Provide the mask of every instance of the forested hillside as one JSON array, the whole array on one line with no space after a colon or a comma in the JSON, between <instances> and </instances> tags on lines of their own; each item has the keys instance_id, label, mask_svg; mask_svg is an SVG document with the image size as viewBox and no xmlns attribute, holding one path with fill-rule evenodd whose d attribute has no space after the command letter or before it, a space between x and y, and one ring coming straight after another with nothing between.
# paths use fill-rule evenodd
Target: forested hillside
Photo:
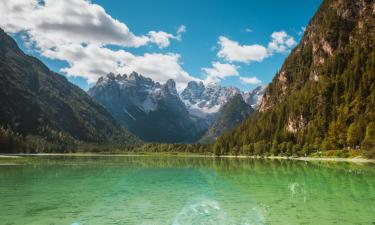
<instances>
[{"instance_id":1,"label":"forested hillside","mask_svg":"<svg viewBox=\"0 0 375 225\"><path fill-rule=\"evenodd\" d=\"M72 84L64 77L51 71L39 60L23 53L18 47L15 41L0 28L0 148L0 152L60 152L82 150L90 150L113 147L125 147L140 143L138 139L127 131L120 127L109 113L80 88Z\"/></svg>"},{"instance_id":2,"label":"forested hillside","mask_svg":"<svg viewBox=\"0 0 375 225\"><path fill-rule=\"evenodd\" d=\"M375 141L375 0L325 0L308 25L300 43L291 53L284 63L282 67L266 90L258 112L234 131L219 138L214 147L216 154L225 154L229 153L240 154L268 154L303 155L326 150L347 149L364 150L369 156L374 155Z\"/></svg>"},{"instance_id":3,"label":"forested hillside","mask_svg":"<svg viewBox=\"0 0 375 225\"><path fill-rule=\"evenodd\" d=\"M209 127L207 131L200 140L199 142L204 143L213 143L217 138L217 137L226 132L230 131L238 126L242 122L247 118L248 118L250 114L254 112L250 105L246 104L242 96L239 94L230 99L223 107L219 110L217 118L213 124Z\"/></svg>"}]
</instances>

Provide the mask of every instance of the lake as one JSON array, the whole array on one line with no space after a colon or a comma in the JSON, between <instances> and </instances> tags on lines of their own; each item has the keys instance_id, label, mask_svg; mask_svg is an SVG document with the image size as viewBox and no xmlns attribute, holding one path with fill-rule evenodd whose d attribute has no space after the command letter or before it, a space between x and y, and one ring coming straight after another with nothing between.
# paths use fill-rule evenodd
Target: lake
<instances>
[{"instance_id":1,"label":"lake","mask_svg":"<svg viewBox=\"0 0 375 225\"><path fill-rule=\"evenodd\" d=\"M308 162L287 160L237 159L192 157L120 156L32 156L13 160L15 164L3 163L0 167L0 224L9 225L29 224L42 225L62 224L69 225L104 224L169 224L173 225L184 224L318 224L375 224L375 165L337 162Z\"/></svg>"}]
</instances>

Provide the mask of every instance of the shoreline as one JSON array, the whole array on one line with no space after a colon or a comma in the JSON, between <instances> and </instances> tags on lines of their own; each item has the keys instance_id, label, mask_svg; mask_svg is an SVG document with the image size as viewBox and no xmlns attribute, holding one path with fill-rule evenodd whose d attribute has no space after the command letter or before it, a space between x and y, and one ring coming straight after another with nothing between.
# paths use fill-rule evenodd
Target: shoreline
<instances>
[{"instance_id":1,"label":"shoreline","mask_svg":"<svg viewBox=\"0 0 375 225\"><path fill-rule=\"evenodd\" d=\"M219 158L242 159L258 159L281 160L286 160L311 161L316 161L339 162L362 163L375 163L375 159L370 159L359 157L350 158L326 157L328 158L323 157L317 158L319 157L298 157L276 156L267 156L263 157L257 156L235 155L228 155L216 156L211 154L207 155L200 154L166 153L155 153L133 154L135 153L129 154L116 154L84 153L42 153L38 154L32 153L34 154L0 154L0 158L7 159L13 159L25 157L30 156L61 156L84 157L151 157L155 156L164 157L190 157L213 158Z\"/></svg>"},{"instance_id":2,"label":"shoreline","mask_svg":"<svg viewBox=\"0 0 375 225\"><path fill-rule=\"evenodd\" d=\"M343 158L335 157L337 158L330 157L324 158L326 157L319 157L321 158L313 157L296 157L276 156L268 156L264 157L252 156L245 156L241 155L237 156L229 155L225 155L227 156L221 156L219 157L226 158L245 158L262 159L266 159L275 160L273 159L280 160L289 160L308 161L324 161L343 162L362 163L375 163L375 159L369 159L360 157L348 158Z\"/></svg>"}]
</instances>

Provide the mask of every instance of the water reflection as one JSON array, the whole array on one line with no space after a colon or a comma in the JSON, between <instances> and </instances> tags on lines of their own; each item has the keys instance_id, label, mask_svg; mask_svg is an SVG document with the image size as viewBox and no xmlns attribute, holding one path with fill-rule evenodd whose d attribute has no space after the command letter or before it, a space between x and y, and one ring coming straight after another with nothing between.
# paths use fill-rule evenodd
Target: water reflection
<instances>
[{"instance_id":1,"label":"water reflection","mask_svg":"<svg viewBox=\"0 0 375 225\"><path fill-rule=\"evenodd\" d=\"M18 158L18 166L0 166L0 217L10 224L143 224L307 224L313 223L332 224L351 224L355 223L370 224L374 221L375 207L375 169L373 165L367 165L331 162L306 162L286 160L238 159L190 157L156 157L152 156L130 157L78 157L72 156L56 157L56 156Z\"/></svg>"}]
</instances>

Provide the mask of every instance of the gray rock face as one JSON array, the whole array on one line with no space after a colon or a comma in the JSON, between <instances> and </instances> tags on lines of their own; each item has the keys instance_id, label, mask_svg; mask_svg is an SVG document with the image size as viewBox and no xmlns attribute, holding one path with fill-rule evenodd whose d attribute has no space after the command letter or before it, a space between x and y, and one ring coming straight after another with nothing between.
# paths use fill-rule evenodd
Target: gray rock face
<instances>
[{"instance_id":1,"label":"gray rock face","mask_svg":"<svg viewBox=\"0 0 375 225\"><path fill-rule=\"evenodd\" d=\"M221 107L231 98L238 94L241 94L240 89L233 87L224 87L217 84L211 83L206 86L201 82L191 81L183 91L181 94L181 98L189 110L190 114L203 118L210 117L210 114L214 114L218 112Z\"/></svg>"},{"instance_id":2,"label":"gray rock face","mask_svg":"<svg viewBox=\"0 0 375 225\"><path fill-rule=\"evenodd\" d=\"M176 85L174 80L170 79L165 84L161 84L134 72L129 75L116 75L111 73L99 79L94 87L87 92L108 109L108 111L125 127L142 139L146 141L161 142L193 142L199 139L216 120L219 114L219 110L231 99L235 96L242 96L247 104L256 105L259 97L263 89L259 87L253 91L245 94L235 87L223 87L217 84L209 84L205 86L202 82L191 81L183 91L179 94L176 89Z\"/></svg>"},{"instance_id":3,"label":"gray rock face","mask_svg":"<svg viewBox=\"0 0 375 225\"><path fill-rule=\"evenodd\" d=\"M181 94L181 98L187 101L191 104L195 104L200 100L202 95L205 90L205 86L204 86L203 82L190 81L187 86L183 91Z\"/></svg>"},{"instance_id":4,"label":"gray rock face","mask_svg":"<svg viewBox=\"0 0 375 225\"><path fill-rule=\"evenodd\" d=\"M196 125L194 119L191 118L184 104L181 100L177 92L174 80L169 80L163 85L134 72L129 75L115 75L111 73L104 77L99 79L96 85L87 92L105 106L110 113L124 126L132 132L145 141L160 142L192 142L197 139L202 128Z\"/></svg>"},{"instance_id":5,"label":"gray rock face","mask_svg":"<svg viewBox=\"0 0 375 225\"><path fill-rule=\"evenodd\" d=\"M242 94L244 101L254 109L258 109L259 106L263 96L266 86L259 86L248 92L245 92Z\"/></svg>"}]
</instances>

